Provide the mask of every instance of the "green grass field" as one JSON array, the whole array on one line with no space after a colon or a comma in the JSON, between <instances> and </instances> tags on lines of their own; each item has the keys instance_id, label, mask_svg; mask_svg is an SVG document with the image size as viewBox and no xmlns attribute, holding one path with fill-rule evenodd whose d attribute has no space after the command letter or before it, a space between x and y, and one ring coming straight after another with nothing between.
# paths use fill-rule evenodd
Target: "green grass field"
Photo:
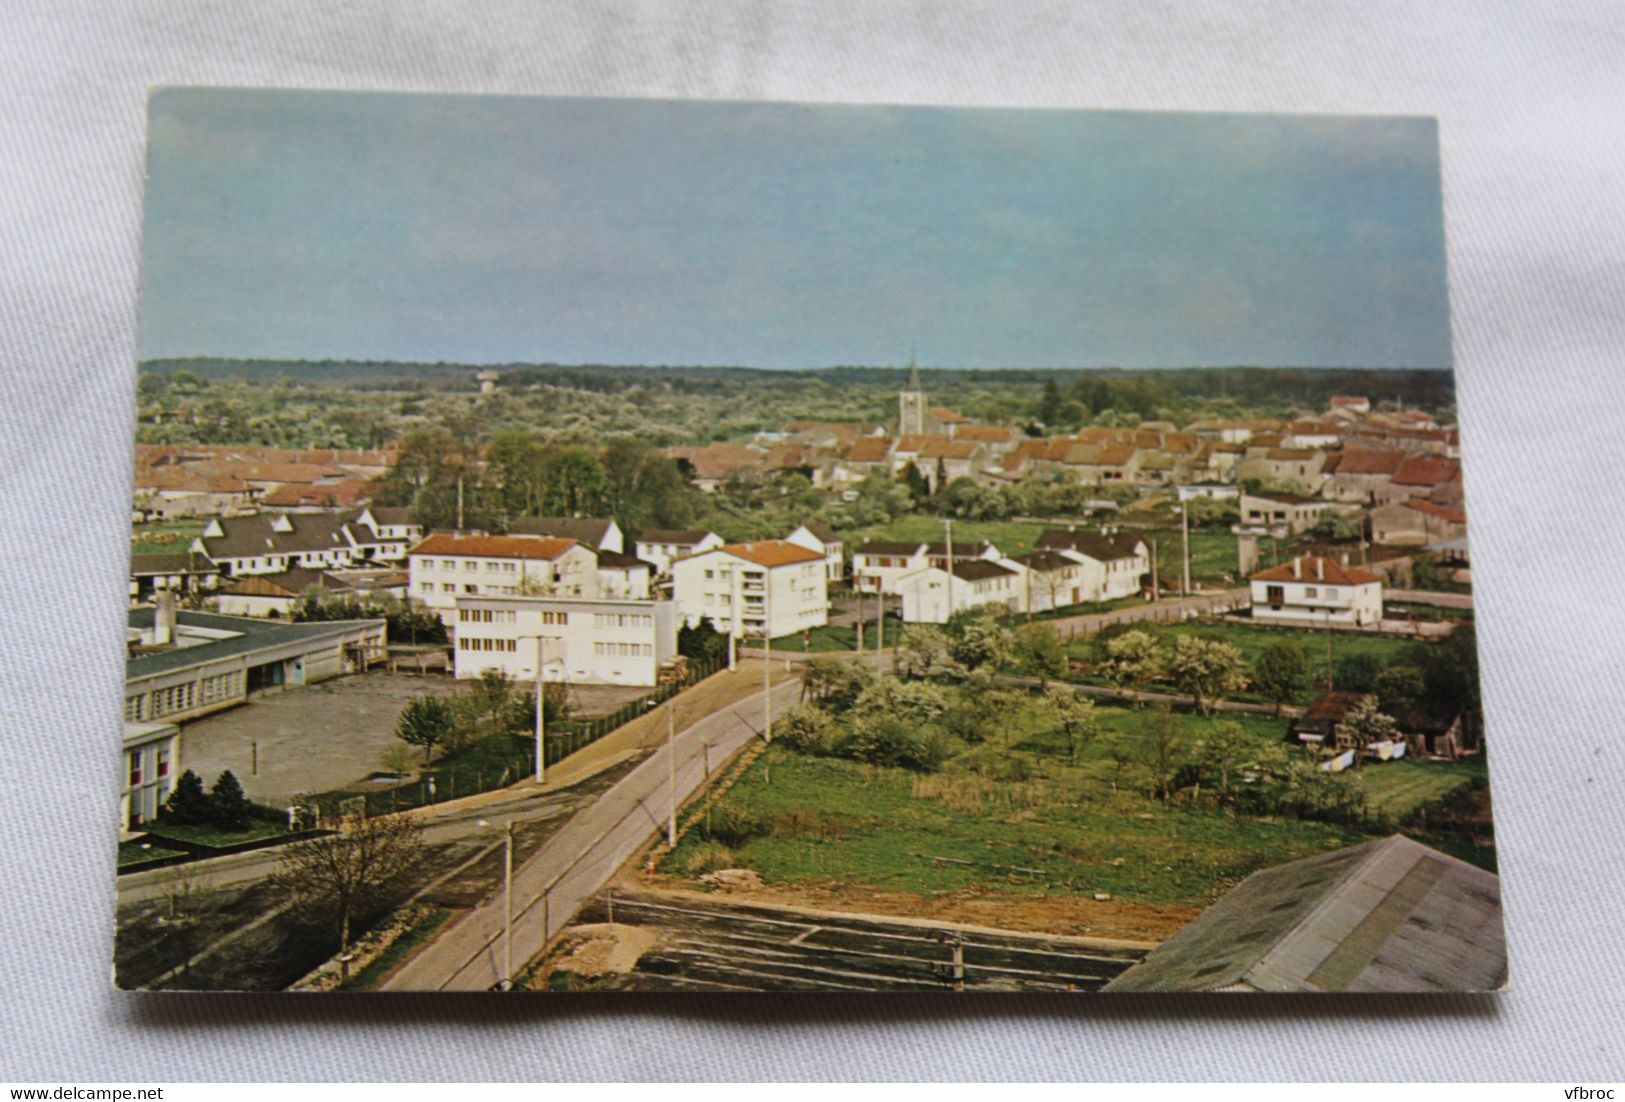
<instances>
[{"instance_id":1,"label":"green grass field","mask_svg":"<svg viewBox=\"0 0 1625 1102\"><path fill-rule=\"evenodd\" d=\"M248 829L241 831L223 831L207 824L183 825L165 817L157 820L149 828L156 839L160 841L166 838L211 847L224 847L268 837L285 834L287 830L285 822L276 822L259 819L250 819Z\"/></svg>"},{"instance_id":2,"label":"green grass field","mask_svg":"<svg viewBox=\"0 0 1625 1102\"><path fill-rule=\"evenodd\" d=\"M120 843L118 848L117 865L121 866L140 862L181 855L181 851L164 848L156 843L143 843L131 841Z\"/></svg>"},{"instance_id":3,"label":"green grass field","mask_svg":"<svg viewBox=\"0 0 1625 1102\"><path fill-rule=\"evenodd\" d=\"M1007 556L1032 550L1039 536L1044 531L1045 525L1004 521L954 520L953 536L956 543L982 539L991 542ZM941 517L911 514L886 524L855 530L846 537L849 551L868 540L941 542L944 538L944 523Z\"/></svg>"},{"instance_id":4,"label":"green grass field","mask_svg":"<svg viewBox=\"0 0 1625 1102\"><path fill-rule=\"evenodd\" d=\"M193 538L202 531L203 522L194 518L133 525L131 553L185 552L188 548Z\"/></svg>"},{"instance_id":5,"label":"green grass field","mask_svg":"<svg viewBox=\"0 0 1625 1102\"><path fill-rule=\"evenodd\" d=\"M918 893L945 892L976 886L1035 893L1111 893L1115 898L1152 905L1205 906L1254 870L1377 837L1415 810L1482 776L1483 763L1394 762L1366 765L1355 776L1367 793L1373 819L1366 827L1239 813L1205 800L1152 798L1148 778L1150 709L1099 707L1100 731L1073 766L1065 739L1030 705L1010 711L1003 728L981 746L961 749L940 772L925 774L794 752L782 746L771 747L713 807L715 822L731 824L708 841L703 826L689 832L663 866L668 873L691 876L724 864L754 869L771 885L836 881L876 889ZM1239 723L1246 742L1230 774L1237 790L1248 789L1244 770L1284 755L1286 722L1259 715L1205 717L1175 713L1176 760L1195 760L1219 723Z\"/></svg>"},{"instance_id":6,"label":"green grass field","mask_svg":"<svg viewBox=\"0 0 1625 1102\"><path fill-rule=\"evenodd\" d=\"M1193 528L1190 533L1191 573L1193 580L1214 581L1228 580L1233 585L1238 571L1237 537L1225 528ZM1181 575L1182 540L1180 527L1176 526L1143 528L1125 526L1123 531L1132 533L1150 542L1156 540L1158 573L1166 581L1178 579Z\"/></svg>"}]
</instances>

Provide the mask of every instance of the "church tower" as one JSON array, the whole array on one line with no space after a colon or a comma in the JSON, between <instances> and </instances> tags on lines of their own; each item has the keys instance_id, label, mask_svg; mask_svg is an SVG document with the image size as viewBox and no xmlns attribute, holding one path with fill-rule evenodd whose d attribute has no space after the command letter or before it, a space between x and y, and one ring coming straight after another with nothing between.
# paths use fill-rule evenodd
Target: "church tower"
<instances>
[{"instance_id":1,"label":"church tower","mask_svg":"<svg viewBox=\"0 0 1625 1102\"><path fill-rule=\"evenodd\" d=\"M899 435L921 434L925 433L926 413L926 398L914 359L911 354L910 372L904 388L899 394L899 407L898 430Z\"/></svg>"}]
</instances>

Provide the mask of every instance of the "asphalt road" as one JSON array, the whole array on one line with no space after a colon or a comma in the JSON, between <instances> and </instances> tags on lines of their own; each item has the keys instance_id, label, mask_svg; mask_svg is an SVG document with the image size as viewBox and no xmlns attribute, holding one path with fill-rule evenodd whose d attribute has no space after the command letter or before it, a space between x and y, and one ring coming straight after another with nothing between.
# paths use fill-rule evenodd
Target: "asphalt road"
<instances>
[{"instance_id":1,"label":"asphalt road","mask_svg":"<svg viewBox=\"0 0 1625 1102\"><path fill-rule=\"evenodd\" d=\"M665 829L673 797L667 774L675 772L676 801L679 805L711 775L720 770L730 757L760 733L767 693L761 692L696 722L676 735L674 760L663 749L650 756L596 801L581 810L514 872L511 960L515 970L541 952L549 938L568 923L582 903L597 893L622 864L658 832ZM453 922L380 986L392 990L489 990L504 978L504 897L499 891L494 898ZM796 702L801 692L799 677L772 686L771 709L776 718Z\"/></svg>"}]
</instances>

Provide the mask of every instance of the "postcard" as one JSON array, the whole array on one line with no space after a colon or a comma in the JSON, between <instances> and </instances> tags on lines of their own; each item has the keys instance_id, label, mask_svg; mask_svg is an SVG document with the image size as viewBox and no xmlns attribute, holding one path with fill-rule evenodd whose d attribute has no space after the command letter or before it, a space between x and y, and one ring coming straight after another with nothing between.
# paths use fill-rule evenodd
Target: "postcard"
<instances>
[{"instance_id":1,"label":"postcard","mask_svg":"<svg viewBox=\"0 0 1625 1102\"><path fill-rule=\"evenodd\" d=\"M1430 119L691 102L172 88L150 97L117 876L116 982L123 989L361 991L1486 991L1507 982L1451 350L1437 125Z\"/></svg>"}]
</instances>

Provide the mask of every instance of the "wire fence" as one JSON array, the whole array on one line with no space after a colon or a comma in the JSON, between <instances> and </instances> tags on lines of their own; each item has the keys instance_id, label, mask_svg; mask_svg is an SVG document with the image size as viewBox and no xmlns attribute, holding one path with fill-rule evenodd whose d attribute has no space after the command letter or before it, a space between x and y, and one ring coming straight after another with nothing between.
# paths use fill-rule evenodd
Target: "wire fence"
<instances>
[{"instance_id":1,"label":"wire fence","mask_svg":"<svg viewBox=\"0 0 1625 1102\"><path fill-rule=\"evenodd\" d=\"M530 732L495 733L444 757L412 781L383 788L329 792L310 799L311 825L357 814L376 816L431 805L502 788L535 774L535 738ZM596 742L726 666L726 656L703 660L690 660L684 677L661 685L605 715L549 721L544 734L544 764L550 767Z\"/></svg>"}]
</instances>

